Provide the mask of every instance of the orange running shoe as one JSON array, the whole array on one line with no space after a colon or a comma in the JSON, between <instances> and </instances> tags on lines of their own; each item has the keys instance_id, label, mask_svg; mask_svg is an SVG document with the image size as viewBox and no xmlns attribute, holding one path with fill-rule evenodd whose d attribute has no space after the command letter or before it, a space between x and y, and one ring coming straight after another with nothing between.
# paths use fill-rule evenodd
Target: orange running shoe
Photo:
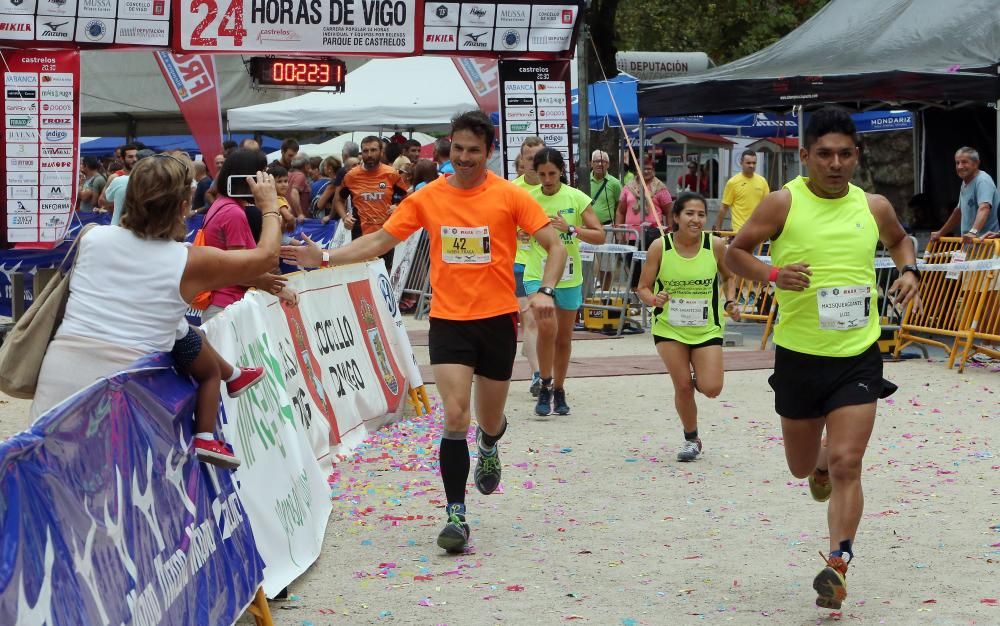
<instances>
[{"instance_id":1,"label":"orange running shoe","mask_svg":"<svg viewBox=\"0 0 1000 626\"><path fill-rule=\"evenodd\" d=\"M835 556L826 557L820 552L826 563L825 567L814 579L813 586L817 593L816 605L822 608L835 609L840 609L847 595L846 575L849 563L841 557Z\"/></svg>"}]
</instances>

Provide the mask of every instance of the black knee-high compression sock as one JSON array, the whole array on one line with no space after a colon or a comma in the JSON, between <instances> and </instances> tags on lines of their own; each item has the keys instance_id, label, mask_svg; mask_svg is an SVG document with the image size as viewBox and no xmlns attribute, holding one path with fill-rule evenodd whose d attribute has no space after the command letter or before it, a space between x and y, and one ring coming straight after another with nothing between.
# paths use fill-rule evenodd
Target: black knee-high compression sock
<instances>
[{"instance_id":1,"label":"black knee-high compression sock","mask_svg":"<svg viewBox=\"0 0 1000 626\"><path fill-rule=\"evenodd\" d=\"M448 504L459 503L464 505L466 485L470 470L470 460L466 434L462 432L444 431L441 441L439 455L441 476L444 484Z\"/></svg>"},{"instance_id":2,"label":"black knee-high compression sock","mask_svg":"<svg viewBox=\"0 0 1000 626\"><path fill-rule=\"evenodd\" d=\"M502 426L500 432L495 435L490 435L484 429L482 432L481 443L488 451L495 447L496 443L502 438L506 431L508 423L506 418L504 415Z\"/></svg>"}]
</instances>

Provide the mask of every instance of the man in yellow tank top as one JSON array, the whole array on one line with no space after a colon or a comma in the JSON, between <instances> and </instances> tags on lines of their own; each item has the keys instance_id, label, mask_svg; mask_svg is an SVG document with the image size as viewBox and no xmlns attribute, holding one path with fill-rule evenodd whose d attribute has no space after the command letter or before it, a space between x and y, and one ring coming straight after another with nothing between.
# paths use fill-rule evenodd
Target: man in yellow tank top
<instances>
[{"instance_id":1,"label":"man in yellow tank top","mask_svg":"<svg viewBox=\"0 0 1000 626\"><path fill-rule=\"evenodd\" d=\"M825 566L813 581L819 607L839 609L847 593L846 574L863 508L861 464L875 421L877 400L895 392L896 386L883 378L882 360L876 344L880 335L873 256L878 240L885 245L901 275L890 289L899 304L920 306L915 252L890 203L882 195L868 194L849 183L858 162L856 130L848 112L830 106L812 113L799 154L809 173L765 197L730 246L726 259L732 271L753 280L775 282L780 318L773 337L776 345L774 373L768 381L775 392L775 405L781 421L787 465L794 476L808 479L813 499L828 500L830 553ZM771 239L772 267L753 257L753 249Z\"/></svg>"}]
</instances>

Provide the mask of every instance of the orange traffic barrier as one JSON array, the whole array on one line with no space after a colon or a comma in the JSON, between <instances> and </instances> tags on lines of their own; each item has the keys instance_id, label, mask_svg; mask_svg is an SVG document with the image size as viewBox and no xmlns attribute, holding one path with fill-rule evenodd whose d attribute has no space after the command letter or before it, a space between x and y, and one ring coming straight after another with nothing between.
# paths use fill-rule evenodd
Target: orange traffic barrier
<instances>
[{"instance_id":1,"label":"orange traffic barrier","mask_svg":"<svg viewBox=\"0 0 1000 626\"><path fill-rule=\"evenodd\" d=\"M903 317L894 354L897 358L904 348L914 343L936 346L948 352L947 367L953 367L961 349L960 372L964 369L965 361L976 351L1000 356L996 350L974 342L978 339L984 341L1000 341L1000 324L997 307L997 271L993 269L958 271L922 271L919 286L922 304L919 310L910 303ZM963 245L961 238L949 237L930 244L922 258L924 264L945 264L1000 259L1000 240L978 240Z\"/></svg>"}]
</instances>

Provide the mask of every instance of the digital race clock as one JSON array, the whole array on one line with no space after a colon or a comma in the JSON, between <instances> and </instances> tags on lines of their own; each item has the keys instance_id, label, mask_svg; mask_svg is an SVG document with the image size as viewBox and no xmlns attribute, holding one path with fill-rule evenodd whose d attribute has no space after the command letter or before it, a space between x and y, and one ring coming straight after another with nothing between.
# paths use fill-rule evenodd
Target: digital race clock
<instances>
[{"instance_id":1,"label":"digital race clock","mask_svg":"<svg viewBox=\"0 0 1000 626\"><path fill-rule=\"evenodd\" d=\"M249 71L254 84L261 87L275 87L301 89L318 89L327 88L340 92L344 91L346 70L344 62L338 59L332 58L278 57L255 57L250 60Z\"/></svg>"}]
</instances>

